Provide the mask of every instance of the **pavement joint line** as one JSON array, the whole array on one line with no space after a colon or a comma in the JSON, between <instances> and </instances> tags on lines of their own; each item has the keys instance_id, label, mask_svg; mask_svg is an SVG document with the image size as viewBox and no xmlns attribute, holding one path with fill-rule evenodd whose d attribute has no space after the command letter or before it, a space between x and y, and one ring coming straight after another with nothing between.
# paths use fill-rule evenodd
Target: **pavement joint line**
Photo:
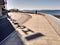
<instances>
[{"instance_id":1,"label":"pavement joint line","mask_svg":"<svg viewBox=\"0 0 60 45\"><path fill-rule=\"evenodd\" d=\"M51 43L50 44L49 39L45 40L47 41L48 45L52 44Z\"/></svg>"},{"instance_id":2,"label":"pavement joint line","mask_svg":"<svg viewBox=\"0 0 60 45\"><path fill-rule=\"evenodd\" d=\"M53 28L57 35L60 36L60 35L56 30L54 27L54 25L53 27L51 23L45 16L45 18Z\"/></svg>"}]
</instances>

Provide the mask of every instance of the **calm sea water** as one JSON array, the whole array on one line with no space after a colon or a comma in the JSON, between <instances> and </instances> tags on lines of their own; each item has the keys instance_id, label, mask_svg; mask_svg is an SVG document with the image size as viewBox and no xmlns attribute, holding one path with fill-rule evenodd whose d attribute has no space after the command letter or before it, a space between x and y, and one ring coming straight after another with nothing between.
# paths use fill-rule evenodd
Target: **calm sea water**
<instances>
[{"instance_id":1,"label":"calm sea water","mask_svg":"<svg viewBox=\"0 0 60 45\"><path fill-rule=\"evenodd\" d=\"M37 10L39 12L41 12L49 14L56 15L60 16L60 10ZM22 10L25 12L35 12L36 10Z\"/></svg>"},{"instance_id":2,"label":"calm sea water","mask_svg":"<svg viewBox=\"0 0 60 45\"><path fill-rule=\"evenodd\" d=\"M60 16L60 10L52 11L48 11L44 10L46 11L42 10L44 11L39 11L37 12L41 12L49 14L56 15Z\"/></svg>"}]
</instances>

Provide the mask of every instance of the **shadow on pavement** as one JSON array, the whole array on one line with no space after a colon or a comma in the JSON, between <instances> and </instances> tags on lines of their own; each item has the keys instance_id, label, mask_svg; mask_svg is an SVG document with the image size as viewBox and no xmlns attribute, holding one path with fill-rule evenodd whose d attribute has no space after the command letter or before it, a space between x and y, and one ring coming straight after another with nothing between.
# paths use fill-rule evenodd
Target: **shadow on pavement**
<instances>
[{"instance_id":1,"label":"shadow on pavement","mask_svg":"<svg viewBox=\"0 0 60 45\"><path fill-rule=\"evenodd\" d=\"M36 38L44 36L42 33L38 33L25 37L28 41L33 39L37 39Z\"/></svg>"},{"instance_id":2,"label":"shadow on pavement","mask_svg":"<svg viewBox=\"0 0 60 45\"><path fill-rule=\"evenodd\" d=\"M15 31L14 27L11 25L10 21L6 18L2 19L0 21L0 42L3 40L14 31ZM10 39L15 39L18 40L16 39L17 35L14 36ZM24 44L21 39L18 38L19 41L20 39L20 42L24 45ZM14 44L16 45L15 42ZM8 38L7 40L9 40ZM16 43L17 43L17 42L16 41ZM13 45L13 44L12 43L12 45Z\"/></svg>"},{"instance_id":3,"label":"shadow on pavement","mask_svg":"<svg viewBox=\"0 0 60 45\"><path fill-rule=\"evenodd\" d=\"M4 39L11 33L15 30L7 18L3 18L5 19L1 19L0 22L0 42Z\"/></svg>"}]
</instances>

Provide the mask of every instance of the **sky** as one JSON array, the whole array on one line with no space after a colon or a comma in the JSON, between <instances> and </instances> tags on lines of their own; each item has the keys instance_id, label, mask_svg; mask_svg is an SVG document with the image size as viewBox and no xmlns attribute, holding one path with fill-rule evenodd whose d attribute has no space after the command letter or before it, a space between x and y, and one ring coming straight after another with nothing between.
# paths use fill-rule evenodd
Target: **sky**
<instances>
[{"instance_id":1,"label":"sky","mask_svg":"<svg viewBox=\"0 0 60 45\"><path fill-rule=\"evenodd\" d=\"M56 9L60 10L60 0L7 0L7 9L13 9L14 7L14 9L27 10L46 10L44 9L53 10L58 10Z\"/></svg>"}]
</instances>

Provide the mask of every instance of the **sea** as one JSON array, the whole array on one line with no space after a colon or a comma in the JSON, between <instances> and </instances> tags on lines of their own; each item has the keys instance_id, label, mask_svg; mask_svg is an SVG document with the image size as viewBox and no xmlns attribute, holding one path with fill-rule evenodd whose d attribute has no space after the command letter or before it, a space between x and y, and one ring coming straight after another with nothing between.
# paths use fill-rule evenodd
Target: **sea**
<instances>
[{"instance_id":1,"label":"sea","mask_svg":"<svg viewBox=\"0 0 60 45\"><path fill-rule=\"evenodd\" d=\"M45 13L53 15L60 16L60 10L22 10L25 12L36 12L34 11Z\"/></svg>"},{"instance_id":2,"label":"sea","mask_svg":"<svg viewBox=\"0 0 60 45\"><path fill-rule=\"evenodd\" d=\"M60 10L42 10L37 12L41 12L53 15L60 16Z\"/></svg>"}]
</instances>

